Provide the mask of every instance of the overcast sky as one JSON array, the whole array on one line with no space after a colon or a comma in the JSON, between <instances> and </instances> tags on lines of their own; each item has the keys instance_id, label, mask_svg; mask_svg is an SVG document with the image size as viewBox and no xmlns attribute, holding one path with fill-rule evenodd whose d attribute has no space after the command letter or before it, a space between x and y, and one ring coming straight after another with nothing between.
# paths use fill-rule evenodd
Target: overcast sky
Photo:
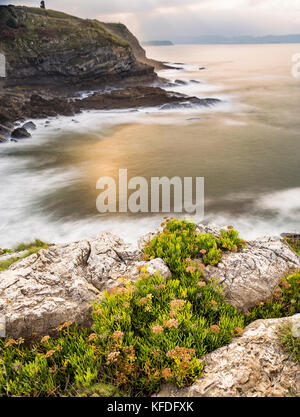
<instances>
[{"instance_id":1,"label":"overcast sky","mask_svg":"<svg viewBox=\"0 0 300 417\"><path fill-rule=\"evenodd\" d=\"M63 11L81 17L96 18L102 21L111 22L123 22L142 40L176 40L176 38L201 35L218 35L231 36L246 35L287 34L300 33L300 0L45 0L47 8ZM31 6L39 6L40 1L25 0L21 1L8 1L0 0L0 4L21 4Z\"/></svg>"}]
</instances>

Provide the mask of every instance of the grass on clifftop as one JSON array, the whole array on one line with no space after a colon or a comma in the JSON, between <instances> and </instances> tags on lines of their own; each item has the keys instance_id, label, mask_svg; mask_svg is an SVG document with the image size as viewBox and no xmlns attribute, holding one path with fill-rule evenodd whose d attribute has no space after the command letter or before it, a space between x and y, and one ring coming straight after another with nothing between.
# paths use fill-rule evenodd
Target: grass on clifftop
<instances>
[{"instance_id":1,"label":"grass on clifftop","mask_svg":"<svg viewBox=\"0 0 300 417\"><path fill-rule=\"evenodd\" d=\"M60 49L66 51L70 49L75 49L95 46L100 47L111 46L119 46L125 48L129 47L128 43L107 31L100 22L96 20L84 19L79 18L60 12L52 10L20 6L0 6L0 43L4 51L9 54L9 57L36 56L51 50L58 53Z\"/></svg>"},{"instance_id":2,"label":"grass on clifftop","mask_svg":"<svg viewBox=\"0 0 300 417\"><path fill-rule=\"evenodd\" d=\"M300 362L300 326L292 325L283 325L279 332L279 336L282 344L283 344L285 348L290 354L293 360Z\"/></svg>"},{"instance_id":3,"label":"grass on clifftop","mask_svg":"<svg viewBox=\"0 0 300 417\"><path fill-rule=\"evenodd\" d=\"M205 281L203 277L204 264L217 264L226 250L239 251L245 244L232 228L222 231L219 237L208 234L197 233L195 225L191 222L173 220L165 222L163 232L147 244L145 251L145 261L159 255L168 265L172 273L170 278L164 279L160 275L150 276L145 267L141 267L138 282L131 283L124 277L118 286L105 293L101 302L94 305L92 330L80 330L73 324L68 322L56 329L57 337L47 335L26 347L22 339L15 340L11 339L0 342L0 396L71 396L148 395L158 391L162 383L171 382L180 387L189 385L202 375L204 367L202 356L231 342L232 338L241 335L246 324L258 318L279 317L300 312L299 295L300 273L286 277L270 299L245 314L239 312L226 301L222 289L216 280Z\"/></svg>"},{"instance_id":4,"label":"grass on clifftop","mask_svg":"<svg viewBox=\"0 0 300 417\"><path fill-rule=\"evenodd\" d=\"M286 239L286 241L295 252L299 255L300 255L300 240L295 240L286 238L285 241Z\"/></svg>"},{"instance_id":5,"label":"grass on clifftop","mask_svg":"<svg viewBox=\"0 0 300 417\"><path fill-rule=\"evenodd\" d=\"M16 248L12 249L0 249L0 256L12 253L16 253L15 256L11 257L10 258L6 260L0 261L0 272L6 270L13 264L18 261L18 260L23 259L35 253L39 252L39 250L44 249L48 249L50 245L38 239L37 238L34 242L28 243L20 243ZM17 252L25 252L18 256Z\"/></svg>"}]
</instances>

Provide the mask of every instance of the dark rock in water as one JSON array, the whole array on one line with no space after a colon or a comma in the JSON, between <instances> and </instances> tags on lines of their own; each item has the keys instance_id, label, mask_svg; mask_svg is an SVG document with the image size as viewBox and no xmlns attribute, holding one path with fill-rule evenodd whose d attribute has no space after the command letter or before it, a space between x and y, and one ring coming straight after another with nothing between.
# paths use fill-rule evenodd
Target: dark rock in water
<instances>
[{"instance_id":1,"label":"dark rock in water","mask_svg":"<svg viewBox=\"0 0 300 417\"><path fill-rule=\"evenodd\" d=\"M202 82L197 80L190 80L190 83L197 84L202 84Z\"/></svg>"},{"instance_id":2,"label":"dark rock in water","mask_svg":"<svg viewBox=\"0 0 300 417\"><path fill-rule=\"evenodd\" d=\"M53 98L47 99L37 94L33 94L30 98L29 107L28 111L30 115L30 117L35 118L50 117L54 117L58 115L69 116L75 115L74 114L73 104L64 98L59 98L55 97Z\"/></svg>"},{"instance_id":3,"label":"dark rock in water","mask_svg":"<svg viewBox=\"0 0 300 417\"><path fill-rule=\"evenodd\" d=\"M295 233L283 233L282 232L281 237L288 239L295 240L295 241L299 240L300 242L300 232L299 234Z\"/></svg>"},{"instance_id":4,"label":"dark rock in water","mask_svg":"<svg viewBox=\"0 0 300 417\"><path fill-rule=\"evenodd\" d=\"M31 135L26 129L22 128L17 128L11 133L11 137L16 139L20 139L27 138L31 137Z\"/></svg>"},{"instance_id":5,"label":"dark rock in water","mask_svg":"<svg viewBox=\"0 0 300 417\"><path fill-rule=\"evenodd\" d=\"M194 105L196 105L210 107L220 103L221 101L220 99L208 98L200 99L196 97L193 97L189 99L189 103L191 103Z\"/></svg>"},{"instance_id":6,"label":"dark rock in water","mask_svg":"<svg viewBox=\"0 0 300 417\"><path fill-rule=\"evenodd\" d=\"M196 106L206 107L210 107L217 104L221 102L221 100L217 99L208 98L202 99L195 97L187 98L185 101L181 101L172 103L168 103L161 106L160 109L163 110L170 110L184 108L192 108Z\"/></svg>"},{"instance_id":7,"label":"dark rock in water","mask_svg":"<svg viewBox=\"0 0 300 417\"><path fill-rule=\"evenodd\" d=\"M205 70L207 68L205 67L199 67L199 70Z\"/></svg>"},{"instance_id":8,"label":"dark rock in water","mask_svg":"<svg viewBox=\"0 0 300 417\"><path fill-rule=\"evenodd\" d=\"M36 130L37 127L36 127L35 123L34 123L31 121L26 123L22 126L23 129L30 130Z\"/></svg>"},{"instance_id":9,"label":"dark rock in water","mask_svg":"<svg viewBox=\"0 0 300 417\"><path fill-rule=\"evenodd\" d=\"M1 135L0 136L0 143L3 143L7 141L6 137L5 137Z\"/></svg>"},{"instance_id":10,"label":"dark rock in water","mask_svg":"<svg viewBox=\"0 0 300 417\"><path fill-rule=\"evenodd\" d=\"M11 132L11 128L10 130L7 126L0 124L0 135L5 138L9 136Z\"/></svg>"},{"instance_id":11,"label":"dark rock in water","mask_svg":"<svg viewBox=\"0 0 300 417\"><path fill-rule=\"evenodd\" d=\"M186 81L180 80L175 80L175 84L180 85L187 85L188 83Z\"/></svg>"}]
</instances>

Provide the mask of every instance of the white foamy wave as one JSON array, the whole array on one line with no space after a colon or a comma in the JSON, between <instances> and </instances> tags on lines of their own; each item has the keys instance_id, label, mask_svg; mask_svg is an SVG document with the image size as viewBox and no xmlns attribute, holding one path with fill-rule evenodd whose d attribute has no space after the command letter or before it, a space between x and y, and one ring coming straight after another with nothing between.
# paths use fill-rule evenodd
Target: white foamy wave
<instances>
[{"instance_id":1,"label":"white foamy wave","mask_svg":"<svg viewBox=\"0 0 300 417\"><path fill-rule=\"evenodd\" d=\"M300 213L300 188L294 188L267 194L259 198L256 203L256 206L261 209L269 210L273 210L282 216L290 216L298 212Z\"/></svg>"},{"instance_id":2,"label":"white foamy wave","mask_svg":"<svg viewBox=\"0 0 300 417\"><path fill-rule=\"evenodd\" d=\"M296 218L290 217L288 218L279 216L275 216L271 218L267 218L257 215L246 214L237 216L229 213L213 213L205 218L205 222L217 224L221 226L228 225L232 225L235 229L239 231L241 237L250 240L266 236L279 236L283 233L299 233L300 231L299 227L300 219L300 215Z\"/></svg>"},{"instance_id":3,"label":"white foamy wave","mask_svg":"<svg viewBox=\"0 0 300 417\"><path fill-rule=\"evenodd\" d=\"M241 120L229 119L224 119L223 121L225 125L230 126L246 126L249 124L246 122Z\"/></svg>"}]
</instances>

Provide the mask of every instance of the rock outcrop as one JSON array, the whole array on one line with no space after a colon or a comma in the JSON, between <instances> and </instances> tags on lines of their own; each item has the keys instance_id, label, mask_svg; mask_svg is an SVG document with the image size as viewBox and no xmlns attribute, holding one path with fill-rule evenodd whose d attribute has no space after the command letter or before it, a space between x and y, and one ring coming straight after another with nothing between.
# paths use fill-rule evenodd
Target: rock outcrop
<instances>
[{"instance_id":1,"label":"rock outcrop","mask_svg":"<svg viewBox=\"0 0 300 417\"><path fill-rule=\"evenodd\" d=\"M15 263L6 271L0 273L0 315L5 315L7 336L17 338L17 337L30 338L32 333L43 334L51 333L54 328L66 321L75 321L80 325L89 325L91 317L91 305L93 301L101 298L102 292L120 284L119 277L126 275L130 279L136 279L139 275L137 267L147 263L150 273L158 272L163 276L167 277L170 272L162 260L157 259L148 263L142 262L142 252L133 246L125 243L119 238L109 233L105 233L95 239L54 246Z\"/></svg>"},{"instance_id":2,"label":"rock outcrop","mask_svg":"<svg viewBox=\"0 0 300 417\"><path fill-rule=\"evenodd\" d=\"M20 139L27 138L31 137L31 135L26 129L22 127L23 128L17 128L11 132L11 137L15 139Z\"/></svg>"},{"instance_id":3,"label":"rock outcrop","mask_svg":"<svg viewBox=\"0 0 300 417\"><path fill-rule=\"evenodd\" d=\"M295 269L300 269L300 257L289 247L287 243L279 238L273 237L268 237L247 242L247 248L237 253L228 252L223 254L222 260L217 267L210 266L206 267L206 277L217 277L224 288L227 300L238 308L238 310L246 311L257 303L270 297L275 287L285 275Z\"/></svg>"},{"instance_id":4,"label":"rock outcrop","mask_svg":"<svg viewBox=\"0 0 300 417\"><path fill-rule=\"evenodd\" d=\"M289 354L279 342L277 329L284 324L300 327L300 314L289 318L264 320L256 321L247 327L241 337L233 339L232 343L217 350L207 355L203 358L205 365L203 377L195 382L192 386L181 390L169 385L164 386L158 396L166 397L269 397L299 395L300 391L300 363L292 360Z\"/></svg>"},{"instance_id":5,"label":"rock outcrop","mask_svg":"<svg viewBox=\"0 0 300 417\"><path fill-rule=\"evenodd\" d=\"M91 303L102 296L102 292L120 284L119 278L126 275L129 280L136 280L139 275L139 266L146 264L150 274L157 272L166 278L172 273L161 259L154 259L147 263L143 262L142 249L145 242L152 238L152 233L139 240L139 248L125 243L122 239L109 233L105 233L94 239L50 247L15 263L7 270L0 273L0 315L6 315L8 337L29 337L34 332L41 334L47 333L64 321L76 321L80 325L88 325L90 321ZM242 310L246 310L256 303L269 297L280 280L291 268L300 269L300 257L294 253L286 243L278 238L266 238L247 243L247 248L238 253L224 253L221 261L217 267L207 266L203 278L218 277L224 287L228 301ZM199 230L218 233L218 229L208 226L197 225ZM10 254L2 256L10 257L15 255Z\"/></svg>"},{"instance_id":6,"label":"rock outcrop","mask_svg":"<svg viewBox=\"0 0 300 417\"><path fill-rule=\"evenodd\" d=\"M230 252L224 252L220 263L216 266L206 266L204 273L204 278L208 280L212 278L217 278L224 289L227 300L241 311L246 311L258 302L263 301L270 297L274 289L285 275L294 270L300 270L300 256L296 254L284 240L277 237L266 237L247 242L246 248L236 253ZM209 233L219 237L221 227L214 225L209 225L197 224L197 232ZM156 233L161 232L162 228L142 236L138 241L138 247L142 250L147 242L154 238Z\"/></svg>"},{"instance_id":7,"label":"rock outcrop","mask_svg":"<svg viewBox=\"0 0 300 417\"><path fill-rule=\"evenodd\" d=\"M161 62L151 59L147 58L146 53L144 49L141 45L138 40L128 29L124 24L120 23L101 23L104 28L113 35L124 40L129 43L137 60L143 63L154 67L156 71L164 69L170 68Z\"/></svg>"},{"instance_id":8,"label":"rock outcrop","mask_svg":"<svg viewBox=\"0 0 300 417\"><path fill-rule=\"evenodd\" d=\"M8 125L20 119L33 119L60 116L71 116L82 111L89 110L99 110L120 109L161 106L162 109L167 102L170 108L192 106L205 106L218 104L221 100L213 99L201 99L176 93L168 92L159 87L137 86L110 91L105 93L101 92L94 93L83 99L76 99L65 96L58 97L57 93L45 92L29 94L5 93L0 99L0 133L4 141L10 136L11 130ZM28 130L34 130L32 122L27 122L22 128L29 125ZM14 137L19 138L20 128L13 135ZM14 135L18 133L18 137Z\"/></svg>"},{"instance_id":9,"label":"rock outcrop","mask_svg":"<svg viewBox=\"0 0 300 417\"><path fill-rule=\"evenodd\" d=\"M136 76L147 76L153 81L156 77L153 67L137 60L129 43L106 29L104 25L96 20L85 20L56 11L36 8L8 5L10 6L0 6L0 50L6 55L7 71L6 85L37 85L70 84L91 83L101 85L109 80L113 80Z\"/></svg>"}]
</instances>

